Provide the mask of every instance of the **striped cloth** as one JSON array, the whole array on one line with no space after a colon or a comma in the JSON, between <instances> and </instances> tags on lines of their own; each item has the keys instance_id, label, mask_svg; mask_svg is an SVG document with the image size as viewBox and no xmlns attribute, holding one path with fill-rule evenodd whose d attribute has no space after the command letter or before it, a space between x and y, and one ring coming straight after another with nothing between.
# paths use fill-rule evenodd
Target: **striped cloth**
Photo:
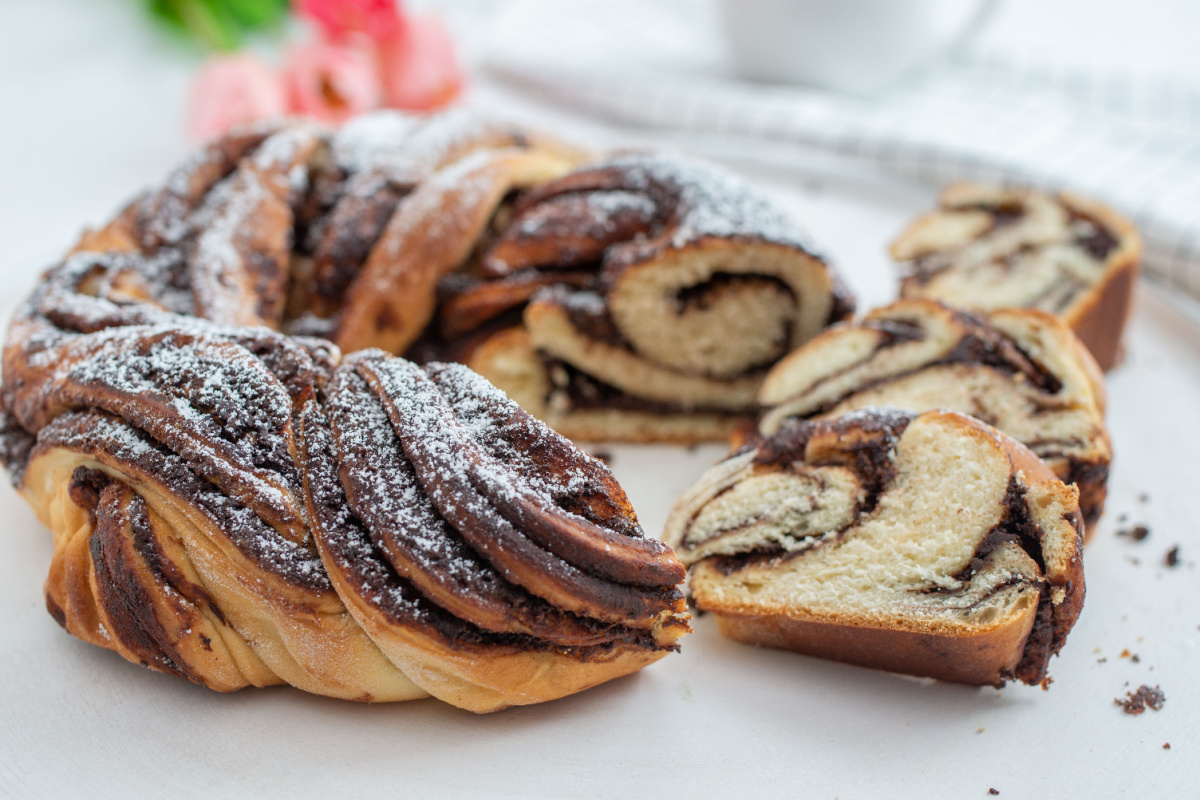
<instances>
[{"instance_id":1,"label":"striped cloth","mask_svg":"<svg viewBox=\"0 0 1200 800\"><path fill-rule=\"evenodd\" d=\"M1047 48L1032 54L988 30L956 57L880 97L864 99L796 87L746 83L732 78L713 4L697 0L526 0L509 5L496 21L488 66L500 79L547 99L629 125L700 134L759 138L801 145L936 184L957 180L1001 180L1070 189L1101 199L1133 218L1146 240L1146 270L1173 286L1200 299L1200 85L1153 62L1153 47L1141 61L1152 66L1137 72L1121 64L1047 57ZM1163 25L1178 24L1179 4L1165 2ZM1134 64L1137 55L1126 48L1116 54ZM1087 6L1093 20L1104 8L1094 2ZM1039 1L1026 3L1025 12L1046 6ZM1011 12L1003 22L1014 28Z\"/></svg>"}]
</instances>

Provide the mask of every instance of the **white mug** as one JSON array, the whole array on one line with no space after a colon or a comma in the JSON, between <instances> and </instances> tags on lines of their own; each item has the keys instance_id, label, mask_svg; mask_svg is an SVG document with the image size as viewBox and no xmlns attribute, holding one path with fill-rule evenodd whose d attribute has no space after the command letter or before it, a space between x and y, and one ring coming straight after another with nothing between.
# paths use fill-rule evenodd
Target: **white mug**
<instances>
[{"instance_id":1,"label":"white mug","mask_svg":"<svg viewBox=\"0 0 1200 800\"><path fill-rule=\"evenodd\" d=\"M996 0L721 0L724 29L738 73L752 79L808 84L858 94L872 94L888 86L907 72L944 54L989 15Z\"/></svg>"}]
</instances>

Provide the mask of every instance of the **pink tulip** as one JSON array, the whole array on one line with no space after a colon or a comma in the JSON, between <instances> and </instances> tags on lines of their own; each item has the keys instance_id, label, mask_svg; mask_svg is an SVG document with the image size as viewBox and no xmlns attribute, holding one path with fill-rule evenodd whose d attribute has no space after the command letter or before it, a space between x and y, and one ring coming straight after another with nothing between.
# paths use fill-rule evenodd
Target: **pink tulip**
<instances>
[{"instance_id":1,"label":"pink tulip","mask_svg":"<svg viewBox=\"0 0 1200 800\"><path fill-rule=\"evenodd\" d=\"M287 111L283 86L268 66L254 56L243 54L239 55L211 57L202 67L193 84L190 96L187 129L192 139L201 140L223 135L234 126L282 115Z\"/></svg>"},{"instance_id":2,"label":"pink tulip","mask_svg":"<svg viewBox=\"0 0 1200 800\"><path fill-rule=\"evenodd\" d=\"M283 75L289 111L329 122L341 122L353 116L379 107L382 92L374 50L369 40L359 37L337 43L322 41L293 46L287 53Z\"/></svg>"},{"instance_id":3,"label":"pink tulip","mask_svg":"<svg viewBox=\"0 0 1200 800\"><path fill-rule=\"evenodd\" d=\"M379 56L385 103L390 107L412 110L431 110L450 103L463 91L466 79L457 59L449 32L440 18L431 13L409 18L407 25L394 34L378 42Z\"/></svg>"},{"instance_id":4,"label":"pink tulip","mask_svg":"<svg viewBox=\"0 0 1200 800\"><path fill-rule=\"evenodd\" d=\"M355 34L364 34L374 40L381 40L396 34L406 25L404 17L397 5L397 0L297 0L295 7L300 14L316 22L328 37L336 39Z\"/></svg>"}]
</instances>

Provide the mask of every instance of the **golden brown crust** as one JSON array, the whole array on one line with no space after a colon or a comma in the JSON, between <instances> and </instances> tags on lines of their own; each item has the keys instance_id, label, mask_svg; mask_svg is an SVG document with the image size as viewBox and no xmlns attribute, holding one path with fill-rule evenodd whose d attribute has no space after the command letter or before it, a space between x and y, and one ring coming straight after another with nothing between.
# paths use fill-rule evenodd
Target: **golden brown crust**
<instances>
[{"instance_id":1,"label":"golden brown crust","mask_svg":"<svg viewBox=\"0 0 1200 800\"><path fill-rule=\"evenodd\" d=\"M1130 221L1105 204L1068 192L1061 192L1058 197L1067 205L1101 222L1105 227L1117 232L1120 245L1107 259L1105 273L1102 279L1082 301L1064 316L1068 323L1093 354L1101 370L1108 371L1120 362L1122 335L1133 304L1135 287L1141 266L1143 245L1140 235Z\"/></svg>"},{"instance_id":2,"label":"golden brown crust","mask_svg":"<svg viewBox=\"0 0 1200 800\"><path fill-rule=\"evenodd\" d=\"M671 651L632 648L584 661L550 652L522 652L515 650L482 654L471 649L458 649L412 633L409 629L393 625L347 581L336 567L330 573L336 589L350 599L349 608L365 631L390 659L406 673L420 676L423 688L436 697L457 707L477 713L489 713L516 705L526 705L557 699L632 673L664 657Z\"/></svg>"},{"instance_id":3,"label":"golden brown crust","mask_svg":"<svg viewBox=\"0 0 1200 800\"><path fill-rule=\"evenodd\" d=\"M131 252L138 249L137 232L137 219L141 210L139 202L135 201L122 210L111 222L97 229L86 229L68 255L80 252Z\"/></svg>"},{"instance_id":4,"label":"golden brown crust","mask_svg":"<svg viewBox=\"0 0 1200 800\"><path fill-rule=\"evenodd\" d=\"M391 666L352 620L331 588L311 590L271 579L250 565L213 522L198 516L183 499L108 454L53 448L34 455L21 492L56 537L55 555L46 583L47 602L67 631L90 643L112 650L133 662L184 677L220 692L286 682L311 692L347 699L402 700L424 697L424 692ZM68 495L73 473L80 469L102 472L128 501L132 493L150 508L154 527L140 541L146 553L134 548L128 522L113 531L112 509L99 508L94 519ZM186 571L200 592L181 593L182 580L168 581L163 572L164 559L154 551L176 551L170 561ZM124 556L118 565L103 563Z\"/></svg>"},{"instance_id":5,"label":"golden brown crust","mask_svg":"<svg viewBox=\"0 0 1200 800\"><path fill-rule=\"evenodd\" d=\"M558 155L510 149L466 159L433 180L422 183L404 201L348 293L333 340L346 352L373 347L399 354L415 341L434 315L437 279L463 264L504 196L511 191L552 180L568 169L572 162Z\"/></svg>"},{"instance_id":6,"label":"golden brown crust","mask_svg":"<svg viewBox=\"0 0 1200 800\"><path fill-rule=\"evenodd\" d=\"M1072 328L1089 349L1101 370L1106 371L1114 368L1119 364L1122 354L1122 336L1132 307L1134 290L1140 269L1140 257L1135 256L1109 269L1102 280L1082 302L1072 310L1067 319Z\"/></svg>"},{"instance_id":7,"label":"golden brown crust","mask_svg":"<svg viewBox=\"0 0 1200 800\"><path fill-rule=\"evenodd\" d=\"M996 682L998 676L1013 672L1020 660L1023 645L1033 626L1037 602L1031 602L1023 615L1010 617L992 629L967 635L878 627L855 620L847 621L823 617L805 618L792 614L744 614L726 610L715 612L721 633L740 642L771 647L865 667L928 677L944 681L974 685L988 685Z\"/></svg>"}]
</instances>

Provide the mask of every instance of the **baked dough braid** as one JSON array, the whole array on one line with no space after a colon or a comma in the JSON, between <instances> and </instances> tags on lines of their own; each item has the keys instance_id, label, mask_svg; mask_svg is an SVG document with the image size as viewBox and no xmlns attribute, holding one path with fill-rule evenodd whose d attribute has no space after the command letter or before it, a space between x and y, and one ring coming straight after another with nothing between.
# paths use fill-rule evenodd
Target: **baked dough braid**
<instances>
[{"instance_id":1,"label":"baked dough braid","mask_svg":"<svg viewBox=\"0 0 1200 800\"><path fill-rule=\"evenodd\" d=\"M69 632L135 662L223 691L282 683L333 697L389 702L433 695L476 712L547 700L632 672L672 651L689 628L679 584L684 571L669 549L643 535L627 499L609 472L462 366L431 364L424 369L381 350L364 350L345 360L331 341L299 335L306 330L351 343L405 347L433 315L436 278L468 257L474 239L515 188L562 174L572 161L571 151L515 129L455 116L422 120L385 115L355 122L336 134L295 123L251 129L215 142L100 230L87 233L64 262L49 271L13 320L4 351L0 451L18 488L55 536L55 553L46 586L47 609ZM426 247L414 257L414 231L424 231Z\"/></svg>"}]
</instances>

